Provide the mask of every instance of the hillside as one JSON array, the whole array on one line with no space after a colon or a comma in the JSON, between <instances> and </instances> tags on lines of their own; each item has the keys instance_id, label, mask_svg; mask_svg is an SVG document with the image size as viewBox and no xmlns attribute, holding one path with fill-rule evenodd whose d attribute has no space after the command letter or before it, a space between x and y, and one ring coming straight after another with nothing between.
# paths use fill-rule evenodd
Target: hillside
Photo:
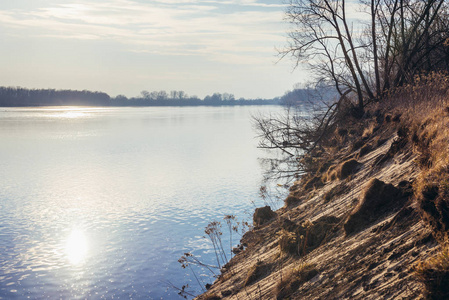
<instances>
[{"instance_id":1,"label":"hillside","mask_svg":"<svg viewBox=\"0 0 449 300\"><path fill-rule=\"evenodd\" d=\"M328 147L314 159L317 168L305 175L291 187L283 208L273 213L268 207L256 210L254 217L254 229L244 235L241 242L246 248L233 258L210 289L197 299L415 299L420 298L447 299L449 284L449 255L444 245L449 221L448 191L449 183L448 160L449 120L447 79L439 78L408 87L393 95L387 103L373 105L362 119L353 120L335 129Z\"/></svg>"}]
</instances>

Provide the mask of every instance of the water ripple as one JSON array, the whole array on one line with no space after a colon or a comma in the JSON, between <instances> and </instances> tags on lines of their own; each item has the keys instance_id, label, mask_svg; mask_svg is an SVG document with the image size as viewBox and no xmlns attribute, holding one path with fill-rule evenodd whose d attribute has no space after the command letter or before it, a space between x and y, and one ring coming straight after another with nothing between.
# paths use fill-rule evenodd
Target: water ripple
<instances>
[{"instance_id":1,"label":"water ripple","mask_svg":"<svg viewBox=\"0 0 449 300\"><path fill-rule=\"evenodd\" d=\"M190 283L194 286L191 275L183 273L177 259L189 250L206 262L214 264L214 249L204 236L204 229L211 220L221 220L225 214L236 214L239 219L247 217L245 211L252 209L251 201L256 201L261 173L249 120L251 108L151 108L145 109L111 108L104 109L70 108L29 109L8 109L0 114L0 156L7 159L0 160L0 270L0 298L10 299L37 298L91 299L112 298L156 299L175 297L177 292L167 290L162 282L167 280L179 285ZM210 273L200 270L199 274L206 282L213 280ZM227 246L229 241L225 231L223 238Z\"/></svg>"}]
</instances>

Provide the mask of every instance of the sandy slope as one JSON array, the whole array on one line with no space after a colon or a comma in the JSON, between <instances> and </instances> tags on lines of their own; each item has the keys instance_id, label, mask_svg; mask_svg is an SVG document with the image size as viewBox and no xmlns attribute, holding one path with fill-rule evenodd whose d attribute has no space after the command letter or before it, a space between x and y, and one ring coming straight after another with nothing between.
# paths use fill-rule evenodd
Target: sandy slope
<instances>
[{"instance_id":1,"label":"sandy slope","mask_svg":"<svg viewBox=\"0 0 449 300\"><path fill-rule=\"evenodd\" d=\"M301 196L302 202L295 207L283 208L277 211L278 217L267 224L256 228L244 236L243 240L248 246L244 251L234 257L221 276L207 293L197 299L276 299L279 288L279 282L286 279L291 271L311 264L318 272L313 278L303 283L291 294L290 299L416 299L420 297L421 287L413 274L413 265L437 251L438 245L416 211L412 195L405 204L395 205L361 231L352 235L346 235L343 229L343 224L356 205L364 188L373 177L396 186L403 181L413 182L419 171L415 163L416 158L409 144L392 158L380 164L376 163L379 156L386 153L396 137L396 133L389 133L387 142L357 160L362 164L359 170L348 179L334 181L327 183L321 188L306 192ZM290 255L281 251L278 243L280 229L286 218L298 225L307 220L314 222L323 216L334 216L341 220L326 236L319 247L304 255ZM267 268L251 285L243 286L248 274L258 261ZM327 203L324 198L325 193L342 183L347 187L342 195L333 197Z\"/></svg>"}]
</instances>

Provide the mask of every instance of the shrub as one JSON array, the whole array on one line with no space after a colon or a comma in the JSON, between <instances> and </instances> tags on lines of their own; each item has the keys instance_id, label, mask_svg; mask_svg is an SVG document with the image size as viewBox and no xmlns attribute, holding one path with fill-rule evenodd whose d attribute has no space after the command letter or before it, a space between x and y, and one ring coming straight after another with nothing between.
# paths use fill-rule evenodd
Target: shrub
<instances>
[{"instance_id":1,"label":"shrub","mask_svg":"<svg viewBox=\"0 0 449 300\"><path fill-rule=\"evenodd\" d=\"M283 252L287 254L294 255L299 254L298 249L297 234L293 232L290 232L286 230L282 229L279 234L279 245L281 252Z\"/></svg>"},{"instance_id":2,"label":"shrub","mask_svg":"<svg viewBox=\"0 0 449 300\"><path fill-rule=\"evenodd\" d=\"M285 276L277 283L275 290L275 295L277 300L285 299L289 297L304 283L309 281L319 273L314 265L306 264L302 264L297 268L293 270Z\"/></svg>"},{"instance_id":3,"label":"shrub","mask_svg":"<svg viewBox=\"0 0 449 300\"><path fill-rule=\"evenodd\" d=\"M429 299L449 299L449 247L445 245L438 254L424 262L419 263L415 268L415 273L418 279L424 286L424 292L425 296Z\"/></svg>"}]
</instances>

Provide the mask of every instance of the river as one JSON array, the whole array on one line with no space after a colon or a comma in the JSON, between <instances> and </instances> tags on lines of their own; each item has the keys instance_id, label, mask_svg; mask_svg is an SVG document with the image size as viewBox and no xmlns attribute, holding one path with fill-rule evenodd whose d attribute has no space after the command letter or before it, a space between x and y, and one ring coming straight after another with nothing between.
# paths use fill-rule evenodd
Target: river
<instances>
[{"instance_id":1,"label":"river","mask_svg":"<svg viewBox=\"0 0 449 300\"><path fill-rule=\"evenodd\" d=\"M122 108L50 107L42 108L4 108L0 110L0 299L113 299L178 299L177 291L169 287L170 283L178 287L188 283L191 293L201 292L191 269L182 269L177 259L186 252L191 252L204 262L214 264L215 255L211 243L204 237L204 228L211 220L222 220L224 215L233 214L240 220L249 219L254 207L264 205L258 194L263 171L258 159L265 154L257 147L257 141L251 125L251 115L258 112L279 111L277 106L253 107L176 107ZM214 280L205 270L194 271L205 284Z\"/></svg>"}]
</instances>

